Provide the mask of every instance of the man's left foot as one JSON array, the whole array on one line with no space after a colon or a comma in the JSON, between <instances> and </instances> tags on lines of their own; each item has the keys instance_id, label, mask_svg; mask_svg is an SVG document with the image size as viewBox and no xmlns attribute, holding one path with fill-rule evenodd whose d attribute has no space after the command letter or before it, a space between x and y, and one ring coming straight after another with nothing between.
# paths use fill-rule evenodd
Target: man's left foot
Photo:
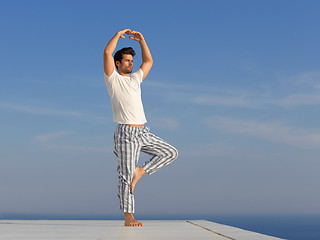
<instances>
[{"instance_id":1,"label":"man's left foot","mask_svg":"<svg viewBox=\"0 0 320 240\"><path fill-rule=\"evenodd\" d=\"M133 179L132 180L131 187L130 185L131 193L132 194L134 193L134 189L136 185L140 179L146 172L142 167L136 167Z\"/></svg>"}]
</instances>

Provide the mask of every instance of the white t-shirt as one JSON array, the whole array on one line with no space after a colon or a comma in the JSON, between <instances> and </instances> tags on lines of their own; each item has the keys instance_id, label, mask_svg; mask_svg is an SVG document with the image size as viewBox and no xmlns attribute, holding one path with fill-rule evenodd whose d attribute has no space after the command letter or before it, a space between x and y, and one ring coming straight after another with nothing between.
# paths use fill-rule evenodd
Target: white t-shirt
<instances>
[{"instance_id":1,"label":"white t-shirt","mask_svg":"<svg viewBox=\"0 0 320 240\"><path fill-rule=\"evenodd\" d=\"M111 100L113 113L113 120L119 124L143 124L147 123L145 115L141 98L141 90L140 85L142 81L143 76L143 72L140 67L136 72L133 73L128 77L120 75L115 69L109 78L104 72L104 77L108 92Z\"/></svg>"}]
</instances>

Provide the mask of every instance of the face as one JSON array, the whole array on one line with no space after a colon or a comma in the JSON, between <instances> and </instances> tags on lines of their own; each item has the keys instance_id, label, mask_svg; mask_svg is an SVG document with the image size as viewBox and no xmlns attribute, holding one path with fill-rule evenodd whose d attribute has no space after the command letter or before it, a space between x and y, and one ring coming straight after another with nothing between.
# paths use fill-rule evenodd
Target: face
<instances>
[{"instance_id":1,"label":"face","mask_svg":"<svg viewBox=\"0 0 320 240\"><path fill-rule=\"evenodd\" d=\"M123 58L120 63L117 61L118 70L119 74L128 74L132 72L133 64L133 59L132 55L128 54L123 54Z\"/></svg>"}]
</instances>

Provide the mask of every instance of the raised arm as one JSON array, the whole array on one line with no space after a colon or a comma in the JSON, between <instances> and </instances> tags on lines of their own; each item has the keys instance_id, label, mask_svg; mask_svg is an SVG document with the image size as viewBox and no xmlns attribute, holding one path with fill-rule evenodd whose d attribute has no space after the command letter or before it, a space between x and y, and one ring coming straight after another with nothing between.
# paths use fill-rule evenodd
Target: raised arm
<instances>
[{"instance_id":1,"label":"raised arm","mask_svg":"<svg viewBox=\"0 0 320 240\"><path fill-rule=\"evenodd\" d=\"M126 34L128 35L132 35L132 31L129 29L123 29L115 34L115 35L109 42L106 47L104 51L104 71L107 76L111 76L115 69L115 65L114 60L112 55L117 45L119 38L126 38L122 35Z\"/></svg>"},{"instance_id":2,"label":"raised arm","mask_svg":"<svg viewBox=\"0 0 320 240\"><path fill-rule=\"evenodd\" d=\"M144 80L148 74L153 64L153 61L151 53L142 34L141 33L136 31L132 31L133 38L132 36L128 37L139 42L141 48L142 56L142 60L143 62L141 66L140 67L142 70L144 74L143 75L143 79L141 80Z\"/></svg>"}]
</instances>

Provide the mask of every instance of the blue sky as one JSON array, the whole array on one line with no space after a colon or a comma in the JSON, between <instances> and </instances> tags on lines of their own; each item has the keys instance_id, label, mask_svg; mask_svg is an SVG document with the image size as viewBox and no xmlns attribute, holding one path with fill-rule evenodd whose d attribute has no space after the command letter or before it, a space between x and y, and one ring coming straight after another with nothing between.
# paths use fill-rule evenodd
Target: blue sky
<instances>
[{"instance_id":1,"label":"blue sky","mask_svg":"<svg viewBox=\"0 0 320 240\"><path fill-rule=\"evenodd\" d=\"M120 1L71 1L2 1L0 9L1 28L0 49L1 82L0 95L0 136L1 150L0 187L1 195L0 214L62 214L111 215L118 214L116 159L112 151L114 127L111 105L103 77L103 49L117 31L126 28L139 31L144 35L154 59L153 68L141 86L147 121L152 131L178 148L180 155L175 162L153 175L144 177L136 188L136 211L141 214L300 213L320 213L319 171L320 165L320 128L319 124L320 86L320 29L320 1L215 1ZM131 45L137 52L134 69L141 65L141 54L138 43L127 38L120 39L116 49ZM147 158L142 156L140 164Z\"/></svg>"}]
</instances>

